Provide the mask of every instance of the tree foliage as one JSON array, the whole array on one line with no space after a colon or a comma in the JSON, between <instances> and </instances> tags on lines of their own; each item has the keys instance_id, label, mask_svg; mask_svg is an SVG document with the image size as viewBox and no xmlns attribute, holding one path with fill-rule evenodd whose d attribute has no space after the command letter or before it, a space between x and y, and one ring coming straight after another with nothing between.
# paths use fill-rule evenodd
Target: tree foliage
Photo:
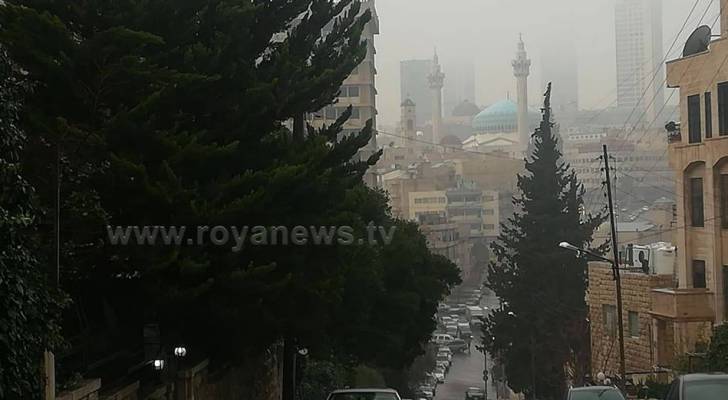
<instances>
[{"instance_id":1,"label":"tree foliage","mask_svg":"<svg viewBox=\"0 0 728 400\"><path fill-rule=\"evenodd\" d=\"M138 346L143 323L161 323L164 343L184 341L191 352L207 353L220 360L235 360L262 351L285 336L319 352L331 352L373 364L400 367L415 359L432 330L437 303L459 278L452 262L430 254L416 226L390 218L383 194L364 187L361 178L381 153L359 162L357 154L371 143L374 131L370 121L358 134L341 135L351 107L329 126L307 128L304 136L294 136L285 122L333 103L346 76L365 58L367 47L360 37L371 15L353 0L143 0L60 2L49 0L19 0L0 8L0 38L38 87L23 114L23 123L32 138L26 162L38 187L47 188L48 143L60 143L62 155L64 228L63 279L88 322L70 329L103 351L124 346ZM398 228L392 245L245 247L239 252L207 242L197 246L111 246L107 239L105 226L185 226L194 233L197 226L353 226L356 237L365 237L368 222ZM41 203L49 209L53 193L40 190Z\"/></svg>"},{"instance_id":2,"label":"tree foliage","mask_svg":"<svg viewBox=\"0 0 728 400\"><path fill-rule=\"evenodd\" d=\"M549 84L545 97L542 122L533 135L533 154L526 161L526 174L518 177L519 196L514 198L515 213L502 228L500 238L491 246L496 260L490 264L488 286L501 300L503 306L488 317L483 329L485 349L504 363L509 386L533 399L534 391L532 382L535 372L536 390L539 399L555 399L562 395L566 380L565 365L587 364L583 359L589 354L586 298L586 261L558 247L560 241L567 241L577 246L589 247L594 230L604 221L602 216L581 217L584 190L573 170L561 160L557 137L552 130ZM531 367L535 361L535 371Z\"/></svg>"},{"instance_id":3,"label":"tree foliage","mask_svg":"<svg viewBox=\"0 0 728 400\"><path fill-rule=\"evenodd\" d=\"M26 138L19 126L19 116L23 99L29 88L20 71L10 60L5 49L0 48L0 146L0 237L0 361L0 398L11 400L40 398L41 389L38 381L40 363L44 350L53 349L60 343L58 318L65 299L50 286L42 268L42 260L37 255L37 244L33 239L37 223L37 211L34 205L34 190L26 181L20 159Z\"/></svg>"},{"instance_id":4,"label":"tree foliage","mask_svg":"<svg viewBox=\"0 0 728 400\"><path fill-rule=\"evenodd\" d=\"M719 325L714 328L713 333L707 353L706 362L707 370L711 372L723 372L728 373L728 325L724 324L723 325Z\"/></svg>"}]
</instances>

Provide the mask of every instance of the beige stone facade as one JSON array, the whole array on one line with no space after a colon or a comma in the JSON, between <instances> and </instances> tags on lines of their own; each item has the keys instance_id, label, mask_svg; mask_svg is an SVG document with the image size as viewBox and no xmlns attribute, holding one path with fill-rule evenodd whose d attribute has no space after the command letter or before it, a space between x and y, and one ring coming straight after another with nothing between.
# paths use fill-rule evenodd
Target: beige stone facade
<instances>
[{"instance_id":1,"label":"beige stone facade","mask_svg":"<svg viewBox=\"0 0 728 400\"><path fill-rule=\"evenodd\" d=\"M670 165L675 173L677 227L675 231L675 243L678 248L677 279L679 289L671 291L657 291L652 294L662 307L654 312L656 316L677 325L675 341L679 351L692 351L695 343L702 341L711 324L725 321L728 310L728 202L728 39L726 28L728 0L721 0L723 6L722 25L723 35L711 42L708 50L667 62L667 82L669 87L680 89L680 130L670 136L669 153Z\"/></svg>"},{"instance_id":2,"label":"beige stone facade","mask_svg":"<svg viewBox=\"0 0 728 400\"><path fill-rule=\"evenodd\" d=\"M436 191L414 192L415 191L409 193L408 197L409 207L408 205L409 213L408 219L413 220L419 220L421 216L428 215L435 215L446 216L447 198L445 191Z\"/></svg>"},{"instance_id":3,"label":"beige stone facade","mask_svg":"<svg viewBox=\"0 0 728 400\"><path fill-rule=\"evenodd\" d=\"M653 366L659 365L659 349L654 338L656 325L650 314L652 303L651 290L655 288L672 287L673 275L650 275L639 272L622 271L621 276L623 304L623 320L625 344L625 361L627 374L635 374L653 370ZM591 330L592 352L592 373L604 372L609 376L615 376L619 370L619 346L616 301L616 287L610 263L589 262L589 285L587 297ZM673 349L667 349L671 355Z\"/></svg>"},{"instance_id":4,"label":"beige stone facade","mask_svg":"<svg viewBox=\"0 0 728 400\"><path fill-rule=\"evenodd\" d=\"M448 222L446 217L432 216L429 218L423 218L421 222L421 230L427 239L428 247L433 253L441 255L447 258L457 265L460 270L463 281L469 281L471 276L473 261L471 260L473 243L469 239L468 233L463 226L455 223Z\"/></svg>"}]
</instances>

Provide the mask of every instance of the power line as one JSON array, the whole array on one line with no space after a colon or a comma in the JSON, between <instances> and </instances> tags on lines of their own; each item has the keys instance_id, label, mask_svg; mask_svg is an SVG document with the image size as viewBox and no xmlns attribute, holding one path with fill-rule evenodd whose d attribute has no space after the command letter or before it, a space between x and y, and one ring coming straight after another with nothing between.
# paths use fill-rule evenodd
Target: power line
<instances>
[{"instance_id":1,"label":"power line","mask_svg":"<svg viewBox=\"0 0 728 400\"><path fill-rule=\"evenodd\" d=\"M653 106L655 101L657 98L657 92L652 97L652 99L648 105L644 109L640 116L631 129L625 137L625 141L631 134L633 134L638 127L641 120L646 116L649 109ZM656 112L653 120L652 120L646 129L645 129L637 142L640 142L647 133L649 129L657 120L671 99L674 95L675 91L672 91L668 98L657 113ZM690 68L689 68L695 60L695 58L691 58L689 63L680 79L684 78ZM719 19L721 14L719 13L711 25L711 31ZM711 7L712 4L709 4L704 13L701 22ZM665 85L667 82L667 75L662 81L661 85ZM703 66L707 60L703 59ZM637 106L633 109L636 110ZM625 123L625 129L627 124Z\"/></svg>"},{"instance_id":2,"label":"power line","mask_svg":"<svg viewBox=\"0 0 728 400\"><path fill-rule=\"evenodd\" d=\"M441 147L442 149L457 151L465 153L476 154L495 158L511 160L520 161L524 161L523 159L507 156L500 155L496 153L482 152L482 151L466 149L445 145L420 139L413 138L383 131L377 129L377 134L383 134L387 136L395 137L418 143Z\"/></svg>"},{"instance_id":3,"label":"power line","mask_svg":"<svg viewBox=\"0 0 728 400\"><path fill-rule=\"evenodd\" d=\"M654 72L650 81L645 87L641 95L626 120L623 129L626 129L629 121L632 117L647 93L655 82L658 73L662 70L662 66L666 63L670 53L679 39L681 33L683 32L693 13L701 0L696 0L689 14L665 55L658 68ZM646 114L648 109L652 106L657 98L657 91L655 91L649 104L644 109L640 117L634 125L634 127L627 137L635 130L639 123ZM712 2L708 0L708 6L702 16L699 23L703 20L712 6ZM667 81L667 77L665 77L660 85L664 85ZM658 118L659 113L656 114L655 118ZM718 18L716 20L713 25L717 22Z\"/></svg>"}]
</instances>

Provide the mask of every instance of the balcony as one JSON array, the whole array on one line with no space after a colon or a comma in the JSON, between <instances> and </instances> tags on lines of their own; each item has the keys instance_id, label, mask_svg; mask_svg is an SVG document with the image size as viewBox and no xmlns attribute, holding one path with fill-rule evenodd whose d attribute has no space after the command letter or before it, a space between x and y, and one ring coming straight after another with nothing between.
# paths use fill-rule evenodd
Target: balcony
<instances>
[{"instance_id":1,"label":"balcony","mask_svg":"<svg viewBox=\"0 0 728 400\"><path fill-rule=\"evenodd\" d=\"M686 322L697 321L710 321L714 320L715 316L713 308L713 298L714 294L706 289L652 289L651 294L651 309L650 314L658 318L663 318Z\"/></svg>"}]
</instances>

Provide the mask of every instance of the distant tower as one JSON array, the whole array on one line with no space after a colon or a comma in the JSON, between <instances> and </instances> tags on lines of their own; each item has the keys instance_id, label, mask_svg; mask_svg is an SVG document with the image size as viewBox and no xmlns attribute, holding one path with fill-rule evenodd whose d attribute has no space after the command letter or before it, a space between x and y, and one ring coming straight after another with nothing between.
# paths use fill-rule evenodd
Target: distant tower
<instances>
[{"instance_id":1,"label":"distant tower","mask_svg":"<svg viewBox=\"0 0 728 400\"><path fill-rule=\"evenodd\" d=\"M432 139L434 143L438 144L442 136L442 91L444 84L444 80L445 76L441 69L436 51L433 58L431 74L428 76L430 87L433 91L432 124Z\"/></svg>"},{"instance_id":2,"label":"distant tower","mask_svg":"<svg viewBox=\"0 0 728 400\"><path fill-rule=\"evenodd\" d=\"M416 147L417 142L415 142L416 136L416 104L408 97L401 103L401 117L400 122L401 126L400 131L403 138L401 138L402 142L405 147Z\"/></svg>"},{"instance_id":3,"label":"distant tower","mask_svg":"<svg viewBox=\"0 0 728 400\"><path fill-rule=\"evenodd\" d=\"M527 82L530 71L531 61L527 56L524 43L520 34L519 36L518 48L515 59L512 62L514 74L517 80L517 95L518 111L517 118L519 139L521 145L524 150L528 149L530 137L528 122L528 86Z\"/></svg>"}]
</instances>

